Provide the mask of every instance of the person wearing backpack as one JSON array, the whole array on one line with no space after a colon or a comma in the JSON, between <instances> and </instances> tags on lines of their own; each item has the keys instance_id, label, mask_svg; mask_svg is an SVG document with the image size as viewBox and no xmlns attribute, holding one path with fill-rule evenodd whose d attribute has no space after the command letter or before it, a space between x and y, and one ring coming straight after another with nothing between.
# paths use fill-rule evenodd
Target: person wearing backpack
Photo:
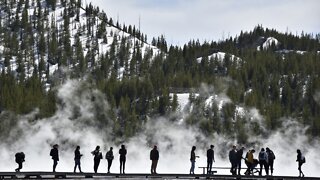
<instances>
[{"instance_id":1,"label":"person wearing backpack","mask_svg":"<svg viewBox=\"0 0 320 180\"><path fill-rule=\"evenodd\" d=\"M259 174L261 177L262 173L262 167L266 168L265 169L266 175L268 175L268 156L264 148L261 148L261 151L259 153L259 158L260 170Z\"/></svg>"},{"instance_id":2,"label":"person wearing backpack","mask_svg":"<svg viewBox=\"0 0 320 180\"><path fill-rule=\"evenodd\" d=\"M110 149L106 154L106 158L108 162L108 173L110 173L110 169L112 164L113 159L114 159L113 151L113 147L110 147Z\"/></svg>"},{"instance_id":3,"label":"person wearing backpack","mask_svg":"<svg viewBox=\"0 0 320 180\"><path fill-rule=\"evenodd\" d=\"M16 172L20 172L21 168L22 170L23 165L22 164L25 160L25 154L23 152L19 152L15 154L15 160L18 165L19 165L18 168L15 169Z\"/></svg>"},{"instance_id":4,"label":"person wearing backpack","mask_svg":"<svg viewBox=\"0 0 320 180\"><path fill-rule=\"evenodd\" d=\"M91 152L94 157L94 172L97 173L98 167L99 167L100 161L103 157L102 158L102 153L100 151L100 146L97 146L95 150Z\"/></svg>"},{"instance_id":5,"label":"person wearing backpack","mask_svg":"<svg viewBox=\"0 0 320 180\"><path fill-rule=\"evenodd\" d=\"M266 150L268 157L268 169L270 169L271 173L272 176L273 174L273 166L275 158L274 152L267 147Z\"/></svg>"},{"instance_id":6,"label":"person wearing backpack","mask_svg":"<svg viewBox=\"0 0 320 180\"><path fill-rule=\"evenodd\" d=\"M300 150L301 149L297 149L297 160L296 160L298 163L299 177L302 177L300 176L304 177L304 173L303 173L301 168L302 166L305 162L305 158L302 154Z\"/></svg>"},{"instance_id":7,"label":"person wearing backpack","mask_svg":"<svg viewBox=\"0 0 320 180\"><path fill-rule=\"evenodd\" d=\"M58 163L59 159L59 155L58 148L59 147L58 144L54 144L56 145L53 145L53 147L50 152L50 156L52 157L53 161L53 172L56 172L56 167Z\"/></svg>"}]
</instances>

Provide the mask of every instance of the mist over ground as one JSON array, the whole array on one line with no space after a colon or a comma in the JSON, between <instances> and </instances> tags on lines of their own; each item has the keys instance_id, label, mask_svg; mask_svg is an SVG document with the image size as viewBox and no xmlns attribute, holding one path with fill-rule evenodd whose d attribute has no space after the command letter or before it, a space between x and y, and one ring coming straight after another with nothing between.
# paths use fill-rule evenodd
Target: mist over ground
<instances>
[{"instance_id":1,"label":"mist over ground","mask_svg":"<svg viewBox=\"0 0 320 180\"><path fill-rule=\"evenodd\" d=\"M110 126L102 128L94 122L96 115L105 116L107 121L109 106L105 96L100 92L92 88L85 83L77 80L67 80L58 90L57 96L60 101L56 114L52 117L35 121L37 114L37 110L27 115L18 117L17 125L0 144L0 171L13 171L17 166L14 160L14 153L22 151L26 153L26 159L22 171L52 171L52 161L49 153L53 144L59 144L60 160L57 167L57 171L72 172L74 165L74 151L77 145L81 146L80 150L83 155L81 162L82 170L86 172L93 172L93 157L90 152L94 150L96 146L100 145L104 156L108 149L113 146L115 158L111 169L111 173L119 173L119 156L118 152L120 145L112 140L112 122L107 122ZM225 136L216 134L211 138L207 137L196 127L187 126L183 121L176 122L162 117L150 118L144 126L143 131L127 141L123 142L126 146L128 153L125 173L149 173L151 164L149 153L153 146L157 144L160 154L160 158L157 169L158 173L189 173L190 165L190 152L193 145L197 146L196 155L200 156L196 163L195 173L202 173L202 169L196 167L201 166L206 166L206 151L211 144L215 145L215 162L213 166L229 167L228 153L234 143L238 145L236 141ZM318 140L311 141L305 135L306 128L288 118L280 119L283 124L282 129L267 136L249 137L249 141L258 143L246 147L246 151L252 148L256 149L255 158L262 147L269 147L276 154L274 175L298 176L296 157L296 149L300 149L306 157L306 163L302 168L306 176L315 176L320 177L318 148L320 144ZM245 116L250 116L252 120L258 122L264 120L256 108L247 108ZM104 158L100 164L98 172L107 173L107 163ZM208 95L213 95L218 99L228 99L225 94L211 94L215 91L207 91ZM218 174L230 174L228 170L218 170Z\"/></svg>"}]
</instances>

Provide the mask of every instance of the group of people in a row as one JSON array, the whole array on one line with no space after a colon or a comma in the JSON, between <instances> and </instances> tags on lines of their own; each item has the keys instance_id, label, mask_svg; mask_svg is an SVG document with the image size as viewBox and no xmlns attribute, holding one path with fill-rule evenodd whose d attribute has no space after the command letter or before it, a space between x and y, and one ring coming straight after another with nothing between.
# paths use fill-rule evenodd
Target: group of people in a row
<instances>
[{"instance_id":1,"label":"group of people in a row","mask_svg":"<svg viewBox=\"0 0 320 180\"><path fill-rule=\"evenodd\" d=\"M245 174L246 175L254 174L255 172L259 172L260 177L262 174L262 168L264 167L266 175L269 175L269 168L272 176L273 174L273 166L275 158L276 158L274 152L267 147L266 149L262 148L258 155L258 159L254 158L255 149L249 149L245 157L243 157L244 147L238 149L235 144L229 152L229 160L231 164L230 172L234 175L240 175L242 158L247 166ZM151 168L151 174L157 174L157 171L156 171L159 158L159 152L156 145L150 152ZM214 154L214 145L211 145L207 152L207 174L212 174L212 165L215 161ZM121 147L119 150L120 170L120 174L125 174L125 168L127 149L126 151L125 145L121 145ZM97 173L100 162L103 157L102 153L99 145L91 153L94 157L94 172ZM51 150L50 155L53 160L53 171L55 173L59 158L58 144L55 144ZM77 166L81 173L81 157L84 155L80 153L80 146L77 146L74 152L74 160L75 164L74 168L74 172L76 172ZM196 146L193 146L191 150L190 159L191 163L190 174L194 174L196 158L200 158L195 154ZM15 154L15 159L19 166L15 171L18 172L22 169L22 164L25 160L25 154L22 152L20 152ZM304 175L301 169L301 165L305 163L305 158L302 154L298 148L297 153L297 158L299 174L299 177ZM109 151L104 155L108 163L108 173L110 173L110 169L114 158L113 147L110 147ZM260 171L255 167L260 163Z\"/></svg>"},{"instance_id":2,"label":"group of people in a row","mask_svg":"<svg viewBox=\"0 0 320 180\"><path fill-rule=\"evenodd\" d=\"M271 149L267 147L266 149L262 148L261 149L258 156L258 159L254 158L255 149L249 149L244 158L243 155L245 147L237 149L237 145L233 145L232 149L229 152L229 160L231 164L230 172L233 175L240 175L241 169L242 160L244 160L247 167L244 175L252 175L257 172L259 172L259 175L262 176L262 170L264 167L266 175L269 175L269 169L273 176L273 170L274 161L276 157L274 153ZM207 152L207 174L212 174L212 163L215 162L214 155L214 145L211 145ZM297 153L297 158L299 174L299 177L304 177L304 173L302 171L301 167L305 162L305 158L302 154L298 148ZM196 158L200 157L195 155L196 146L193 146L191 152L190 159L191 163L190 174L194 174L195 162ZM260 166L260 171L255 167L259 164Z\"/></svg>"}]
</instances>

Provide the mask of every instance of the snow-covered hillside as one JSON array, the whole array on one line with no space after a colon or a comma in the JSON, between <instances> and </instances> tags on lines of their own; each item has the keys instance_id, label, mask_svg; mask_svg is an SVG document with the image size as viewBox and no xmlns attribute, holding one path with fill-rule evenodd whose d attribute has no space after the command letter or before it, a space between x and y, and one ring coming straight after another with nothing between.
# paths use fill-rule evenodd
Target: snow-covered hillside
<instances>
[{"instance_id":1,"label":"snow-covered hillside","mask_svg":"<svg viewBox=\"0 0 320 180\"><path fill-rule=\"evenodd\" d=\"M38 16L42 15L42 22L45 30L40 32L38 27L32 27L33 34L29 34L28 38L33 39L34 43L29 49L30 57L24 59L24 66L26 77L32 76L35 67L40 67L41 58L45 61L46 72L41 73L43 81L47 81L51 75L52 75L61 67L61 63L56 62L61 60L57 57L52 58L49 51L51 47L49 43L56 42L58 47L54 50L61 50L65 48L61 46L62 41L68 43L72 49L73 53L78 49L82 50L83 55L87 60L87 69L93 68L94 63L98 63L102 55L110 54L110 51L114 51L115 54L120 52L120 45L123 39L129 49L128 65L135 51L139 50L143 58L147 53L151 61L154 56L160 53L159 49L147 43L138 39L127 31L120 29L121 25L116 26L107 21L105 12L99 12L95 15L89 14L86 9L88 5L82 2L81 8L71 2L65 6L63 1L58 1L54 10L47 4L45 0L41 0L39 4L31 2L27 5L23 4L21 8L18 4L13 4L13 8L8 11L2 11L1 16L5 17L1 19L1 24L12 24L8 21L13 18L18 18L22 23L25 12L29 18L29 23L36 24ZM16 54L8 53L9 48L6 44L0 43L0 71L4 68L6 72L10 71L14 73L18 73L19 63ZM68 68L73 69L79 65L77 57L66 57ZM118 77L121 78L126 70L122 64L118 68ZM25 30L18 26L13 30L24 37ZM40 49L39 45L43 41L47 42L42 53L40 58ZM25 43L21 37L19 39L19 46ZM20 48L18 53L24 53ZM10 54L10 56L2 55L1 54ZM70 38L64 39L66 35ZM30 63L31 59L33 61L31 66ZM75 61L77 63L71 63ZM62 56L58 54L57 56Z\"/></svg>"}]
</instances>

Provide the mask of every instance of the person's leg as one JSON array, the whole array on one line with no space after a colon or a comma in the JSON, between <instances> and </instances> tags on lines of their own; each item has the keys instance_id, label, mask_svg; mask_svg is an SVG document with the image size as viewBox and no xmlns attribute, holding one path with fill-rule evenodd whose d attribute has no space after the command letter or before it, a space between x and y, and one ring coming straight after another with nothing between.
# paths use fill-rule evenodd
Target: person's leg
<instances>
[{"instance_id":1,"label":"person's leg","mask_svg":"<svg viewBox=\"0 0 320 180\"><path fill-rule=\"evenodd\" d=\"M238 175L242 175L240 174L241 170L241 160L237 163L238 171Z\"/></svg>"},{"instance_id":2,"label":"person's leg","mask_svg":"<svg viewBox=\"0 0 320 180\"><path fill-rule=\"evenodd\" d=\"M154 162L155 161L151 160L151 174L155 173L154 172Z\"/></svg>"},{"instance_id":3,"label":"person's leg","mask_svg":"<svg viewBox=\"0 0 320 180\"><path fill-rule=\"evenodd\" d=\"M235 162L233 162L233 170L232 174L235 175L236 175L237 171L237 163Z\"/></svg>"},{"instance_id":4,"label":"person's leg","mask_svg":"<svg viewBox=\"0 0 320 180\"><path fill-rule=\"evenodd\" d=\"M123 162L120 158L120 173L121 175L122 171Z\"/></svg>"},{"instance_id":5,"label":"person's leg","mask_svg":"<svg viewBox=\"0 0 320 180\"><path fill-rule=\"evenodd\" d=\"M94 172L97 173L97 162L98 161L94 160Z\"/></svg>"},{"instance_id":6,"label":"person's leg","mask_svg":"<svg viewBox=\"0 0 320 180\"><path fill-rule=\"evenodd\" d=\"M273 175L273 167L274 161L270 161L269 164L270 172L271 170L271 175Z\"/></svg>"},{"instance_id":7,"label":"person's leg","mask_svg":"<svg viewBox=\"0 0 320 180\"><path fill-rule=\"evenodd\" d=\"M79 158L78 162L78 166L80 173L82 172L81 169L81 163Z\"/></svg>"},{"instance_id":8,"label":"person's leg","mask_svg":"<svg viewBox=\"0 0 320 180\"><path fill-rule=\"evenodd\" d=\"M53 160L53 172L56 172L56 167L58 163L56 160Z\"/></svg>"},{"instance_id":9,"label":"person's leg","mask_svg":"<svg viewBox=\"0 0 320 180\"><path fill-rule=\"evenodd\" d=\"M123 164L123 174L125 174L125 167L126 159L124 159Z\"/></svg>"},{"instance_id":10,"label":"person's leg","mask_svg":"<svg viewBox=\"0 0 320 180\"><path fill-rule=\"evenodd\" d=\"M195 161L191 161L191 174L194 174L195 165Z\"/></svg>"},{"instance_id":11,"label":"person's leg","mask_svg":"<svg viewBox=\"0 0 320 180\"><path fill-rule=\"evenodd\" d=\"M154 173L157 174L157 169L156 171L157 168L158 160L155 160L154 169Z\"/></svg>"},{"instance_id":12,"label":"person's leg","mask_svg":"<svg viewBox=\"0 0 320 180\"><path fill-rule=\"evenodd\" d=\"M261 177L262 174L263 162L261 161L259 162L260 168L259 174Z\"/></svg>"},{"instance_id":13,"label":"person's leg","mask_svg":"<svg viewBox=\"0 0 320 180\"><path fill-rule=\"evenodd\" d=\"M77 160L75 160L74 170L74 174L76 172L77 162Z\"/></svg>"},{"instance_id":14,"label":"person's leg","mask_svg":"<svg viewBox=\"0 0 320 180\"><path fill-rule=\"evenodd\" d=\"M267 175L269 175L269 166L267 161L265 161L264 166L266 174Z\"/></svg>"}]
</instances>

